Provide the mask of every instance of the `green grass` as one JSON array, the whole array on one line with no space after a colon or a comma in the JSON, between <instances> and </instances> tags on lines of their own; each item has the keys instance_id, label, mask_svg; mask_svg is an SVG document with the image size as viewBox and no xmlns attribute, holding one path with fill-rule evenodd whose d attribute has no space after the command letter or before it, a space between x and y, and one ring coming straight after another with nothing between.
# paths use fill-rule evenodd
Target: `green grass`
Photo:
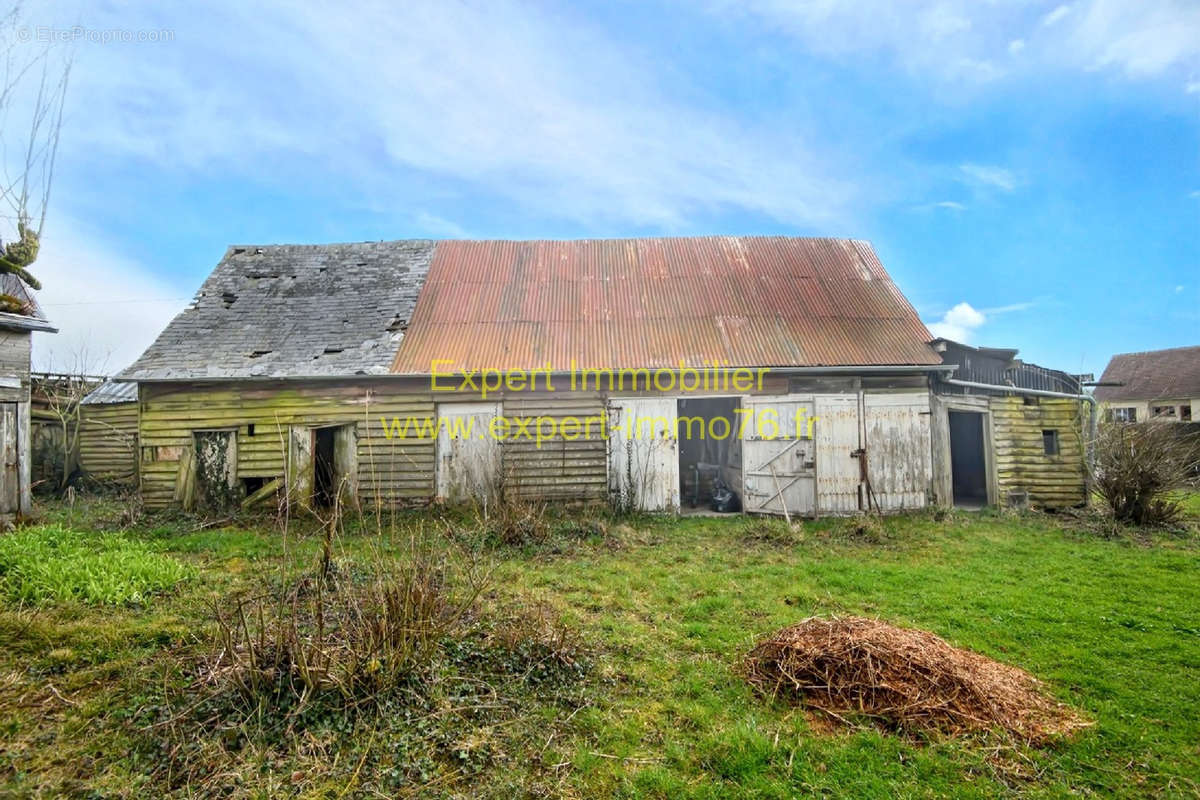
<instances>
[{"instance_id":1,"label":"green grass","mask_svg":"<svg viewBox=\"0 0 1200 800\"><path fill-rule=\"evenodd\" d=\"M1104 539L1062 527L1053 517L986 513L890 518L868 542L842 522L805 523L798 532L737 518L612 521L607 535L556 541L546 546L491 551L494 582L484 602L497 609L543 605L578 634L591 652L591 669L569 693L502 692L504 709L481 715L457 711L463 699L420 714L398 708L378 717L314 717L286 736L265 740L247 723L231 745L215 723L178 733L209 748L213 782L174 787L178 794L345 796L441 796L795 797L1196 796L1200 788L1200 549L1194 536ZM181 523L148 528L126 539L187 562L197 575L147 608L94 609L53 603L38 611L0 611L0 795L115 794L158 797L167 787L159 769L172 741L168 728L149 727L196 687L192 665L205 648L209 603L310 564L317 546L313 536L281 536L265 526L195 531ZM1074 738L1035 750L992 738L911 740L868 729L842 730L755 695L738 675L738 660L757 637L813 614L864 614L931 630L957 644L1024 668L1046 681L1049 691L1093 719L1096 725ZM366 533L347 536L339 544L339 563L362 561L381 541ZM403 515L401 525L429 523L424 515Z\"/></svg>"},{"instance_id":2,"label":"green grass","mask_svg":"<svg viewBox=\"0 0 1200 800\"><path fill-rule=\"evenodd\" d=\"M157 546L116 533L97 533L70 529L58 523L24 528L0 538L0 591L9 601L32 603L79 600L86 603L105 604L142 603L154 594L171 588L189 576L190 568L176 559L160 553Z\"/></svg>"}]
</instances>

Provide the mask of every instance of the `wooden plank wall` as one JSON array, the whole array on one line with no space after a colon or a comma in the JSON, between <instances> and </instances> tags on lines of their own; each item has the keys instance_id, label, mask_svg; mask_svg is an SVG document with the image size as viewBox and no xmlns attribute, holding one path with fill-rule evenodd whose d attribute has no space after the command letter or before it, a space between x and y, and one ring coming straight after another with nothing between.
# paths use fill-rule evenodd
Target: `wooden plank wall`
<instances>
[{"instance_id":1,"label":"wooden plank wall","mask_svg":"<svg viewBox=\"0 0 1200 800\"><path fill-rule=\"evenodd\" d=\"M256 477L271 479L284 475L289 426L356 425L359 496L366 504L405 505L429 501L435 494L436 428L432 437L417 430L419 423L436 418L438 403L479 401L479 395L431 391L428 381L355 381L346 382L177 384L141 384L140 456L142 495L148 508L160 508L172 504L180 459L195 430L233 428L238 430L238 478ZM569 415L582 418L604 414L601 395L560 391L552 394L514 393L503 399L506 418L547 416L556 419L556 435L538 443L521 436L504 443L505 479L520 495L559 499L601 499L606 493L606 443L597 427L573 441L561 436L561 420ZM404 434L393 428L393 418L404 424L411 417L415 422Z\"/></svg>"},{"instance_id":2,"label":"wooden plank wall","mask_svg":"<svg viewBox=\"0 0 1200 800\"><path fill-rule=\"evenodd\" d=\"M1086 413L1082 403L1071 399L1039 397L1030 399L1015 397L991 397L994 453L999 503L1006 504L1012 491L1028 491L1030 503L1040 507L1061 508L1083 504L1086 500L1086 467L1083 435ZM1045 455L1042 430L1057 429L1060 451L1057 456Z\"/></svg>"},{"instance_id":3,"label":"wooden plank wall","mask_svg":"<svg viewBox=\"0 0 1200 800\"><path fill-rule=\"evenodd\" d=\"M102 482L136 485L137 465L138 406L136 402L120 403L82 405L78 447L78 465L90 479Z\"/></svg>"},{"instance_id":4,"label":"wooden plank wall","mask_svg":"<svg viewBox=\"0 0 1200 800\"><path fill-rule=\"evenodd\" d=\"M290 425L312 426L355 424L357 433L360 495L364 500L385 503L403 503L427 499L433 493L434 439L420 437L414 428L389 438L383 420L432 417L436 411L428 394L366 383L310 382L286 384L142 384L140 388L141 486L145 506L153 508L171 505L182 451L192 446L194 430L232 428L238 431L237 477L271 479L284 475Z\"/></svg>"},{"instance_id":5,"label":"wooden plank wall","mask_svg":"<svg viewBox=\"0 0 1200 800\"><path fill-rule=\"evenodd\" d=\"M598 393L575 392L520 396L514 395L504 401L503 412L508 419L528 418L535 437L531 442L524 434L505 440L502 451L505 488L521 497L551 500L579 500L602 499L607 496L607 442L598 423L587 424L588 419L602 419L605 413L605 402ZM553 420L553 435L539 443L536 439L539 416ZM577 431L572 422L568 427L567 436L563 436L562 423L569 418L580 422ZM541 428L547 433L551 432L550 423L544 423Z\"/></svg>"}]
</instances>

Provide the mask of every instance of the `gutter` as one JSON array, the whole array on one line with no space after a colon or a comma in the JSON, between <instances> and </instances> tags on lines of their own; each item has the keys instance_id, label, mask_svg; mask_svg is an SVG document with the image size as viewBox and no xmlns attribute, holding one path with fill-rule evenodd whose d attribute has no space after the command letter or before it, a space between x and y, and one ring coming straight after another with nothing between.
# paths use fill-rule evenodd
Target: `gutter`
<instances>
[{"instance_id":1,"label":"gutter","mask_svg":"<svg viewBox=\"0 0 1200 800\"><path fill-rule=\"evenodd\" d=\"M242 375L189 377L183 376L155 377L139 377L121 372L112 380L141 383L214 383L227 382L336 381L379 380L414 378L431 379L432 373L374 373L307 375L262 375L250 376ZM957 369L957 365L936 364L930 365L846 365L795 367L764 367L742 366L703 367L689 368L704 372L765 369L769 374L790 375L858 374L906 374L949 373ZM652 373L659 369L677 371L679 367L668 367L656 368L646 367L642 368L613 368L614 373L627 369L647 369ZM448 378L462 374L462 369L438 374L439 378ZM556 377L570 376L571 371L551 371L550 375ZM542 374L540 370L525 369L524 371ZM575 374L582 372L583 368L579 368Z\"/></svg>"},{"instance_id":2,"label":"gutter","mask_svg":"<svg viewBox=\"0 0 1200 800\"><path fill-rule=\"evenodd\" d=\"M972 388L996 391L1000 391L1037 396L1043 396L1078 400L1089 403L1094 411L1096 406L1096 399L1090 395L1069 393L1018 387L1006 385L991 384L944 377L943 382L952 385L968 388Z\"/></svg>"}]
</instances>

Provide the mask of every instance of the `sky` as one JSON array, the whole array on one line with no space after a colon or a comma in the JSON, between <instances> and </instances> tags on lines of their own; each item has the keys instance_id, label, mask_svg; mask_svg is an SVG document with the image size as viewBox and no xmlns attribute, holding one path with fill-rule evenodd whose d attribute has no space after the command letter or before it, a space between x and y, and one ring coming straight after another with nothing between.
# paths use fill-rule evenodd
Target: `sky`
<instances>
[{"instance_id":1,"label":"sky","mask_svg":"<svg viewBox=\"0 0 1200 800\"><path fill-rule=\"evenodd\" d=\"M127 366L186 304L230 244L307 243L412 238L575 238L721 234L826 235L868 239L933 334L981 345L1019 348L1022 358L1056 368L1100 373L1112 353L1200 344L1200 3L1190 0L915 0L905 2L810 0L530 2L348 2L322 7L277 2L183 3L27 3L28 48L57 36L74 61L41 256L33 269L45 286L38 297L61 333L35 335L35 365L48 370L77 363L83 353L92 371L113 372ZM20 130L20 105L4 119L5 134Z\"/></svg>"}]
</instances>

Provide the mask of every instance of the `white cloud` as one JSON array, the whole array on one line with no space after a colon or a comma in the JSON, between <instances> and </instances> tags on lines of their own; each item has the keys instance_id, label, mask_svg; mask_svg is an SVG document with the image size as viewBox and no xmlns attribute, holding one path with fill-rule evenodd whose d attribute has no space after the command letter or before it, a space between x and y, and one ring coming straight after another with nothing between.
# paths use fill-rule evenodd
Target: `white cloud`
<instances>
[{"instance_id":1,"label":"white cloud","mask_svg":"<svg viewBox=\"0 0 1200 800\"><path fill-rule=\"evenodd\" d=\"M959 303L944 313L940 321L929 323L927 327L932 335L937 338L944 338L964 343L969 343L977 329L984 325L987 320L985 315L964 301Z\"/></svg>"},{"instance_id":2,"label":"white cloud","mask_svg":"<svg viewBox=\"0 0 1200 800\"><path fill-rule=\"evenodd\" d=\"M1200 80L1191 80L1185 84L1185 93L1192 94L1200 93Z\"/></svg>"},{"instance_id":3,"label":"white cloud","mask_svg":"<svg viewBox=\"0 0 1200 800\"><path fill-rule=\"evenodd\" d=\"M1192 0L1084 0L1056 6L1048 12L1031 2L979 2L975 0L918 0L900 5L889 0L860 0L851 4L825 0L710 0L710 7L720 14L761 20L767 28L795 36L810 52L858 62L865 54L884 56L908 72L941 81L985 82L1004 76L1005 70L995 66L999 58L1021 52L1023 74L1036 80L1047 71L1110 69L1139 80L1192 71L1200 65L1200 4Z\"/></svg>"},{"instance_id":4,"label":"white cloud","mask_svg":"<svg viewBox=\"0 0 1200 800\"><path fill-rule=\"evenodd\" d=\"M936 207L956 211L963 211L967 208L964 204L954 201L940 201L934 204Z\"/></svg>"},{"instance_id":5,"label":"white cloud","mask_svg":"<svg viewBox=\"0 0 1200 800\"><path fill-rule=\"evenodd\" d=\"M1189 198L1194 199L1200 199L1200 190L1194 190L1188 193Z\"/></svg>"},{"instance_id":6,"label":"white cloud","mask_svg":"<svg viewBox=\"0 0 1200 800\"><path fill-rule=\"evenodd\" d=\"M1184 291L1185 287L1184 285L1177 285L1175 288L1175 293L1181 293Z\"/></svg>"},{"instance_id":7,"label":"white cloud","mask_svg":"<svg viewBox=\"0 0 1200 800\"><path fill-rule=\"evenodd\" d=\"M959 170L965 181L977 187L999 190L1005 192L1011 192L1018 186L1018 180L1015 174L1009 169L1001 167L968 163L960 164Z\"/></svg>"},{"instance_id":8,"label":"white cloud","mask_svg":"<svg viewBox=\"0 0 1200 800\"><path fill-rule=\"evenodd\" d=\"M1048 27L1054 25L1059 22L1071 12L1071 6L1063 4L1057 7L1042 18L1041 25Z\"/></svg>"},{"instance_id":9,"label":"white cloud","mask_svg":"<svg viewBox=\"0 0 1200 800\"><path fill-rule=\"evenodd\" d=\"M852 209L857 179L849 168L838 169L833 150L818 152L793 126L744 122L693 100L704 93L683 74L663 69L661 61L600 32L568 10L556 11L516 2L359 2L328 9L298 9L280 0L251 6L229 3L189 15L154 4L89 8L83 24L98 28L175 28L174 42L79 47L74 98L87 98L87 111L64 140L82 161L110 157L142 160L157 170L248 175L257 180L317 180L371 208L396 208L411 204L413 174L435 186L465 186L462 192L499 197L528 211L595 224L610 221L667 227L680 226L693 216L734 207L794 224L827 225Z\"/></svg>"},{"instance_id":10,"label":"white cloud","mask_svg":"<svg viewBox=\"0 0 1200 800\"><path fill-rule=\"evenodd\" d=\"M34 271L45 288L36 296L47 317L60 331L56 334L34 333L34 369L49 370L75 368L83 357L87 370L114 374L135 360L178 312L186 306L195 287L185 290L165 282L135 260L109 251L103 242L81 231L78 226L60 217L48 228Z\"/></svg>"}]
</instances>

